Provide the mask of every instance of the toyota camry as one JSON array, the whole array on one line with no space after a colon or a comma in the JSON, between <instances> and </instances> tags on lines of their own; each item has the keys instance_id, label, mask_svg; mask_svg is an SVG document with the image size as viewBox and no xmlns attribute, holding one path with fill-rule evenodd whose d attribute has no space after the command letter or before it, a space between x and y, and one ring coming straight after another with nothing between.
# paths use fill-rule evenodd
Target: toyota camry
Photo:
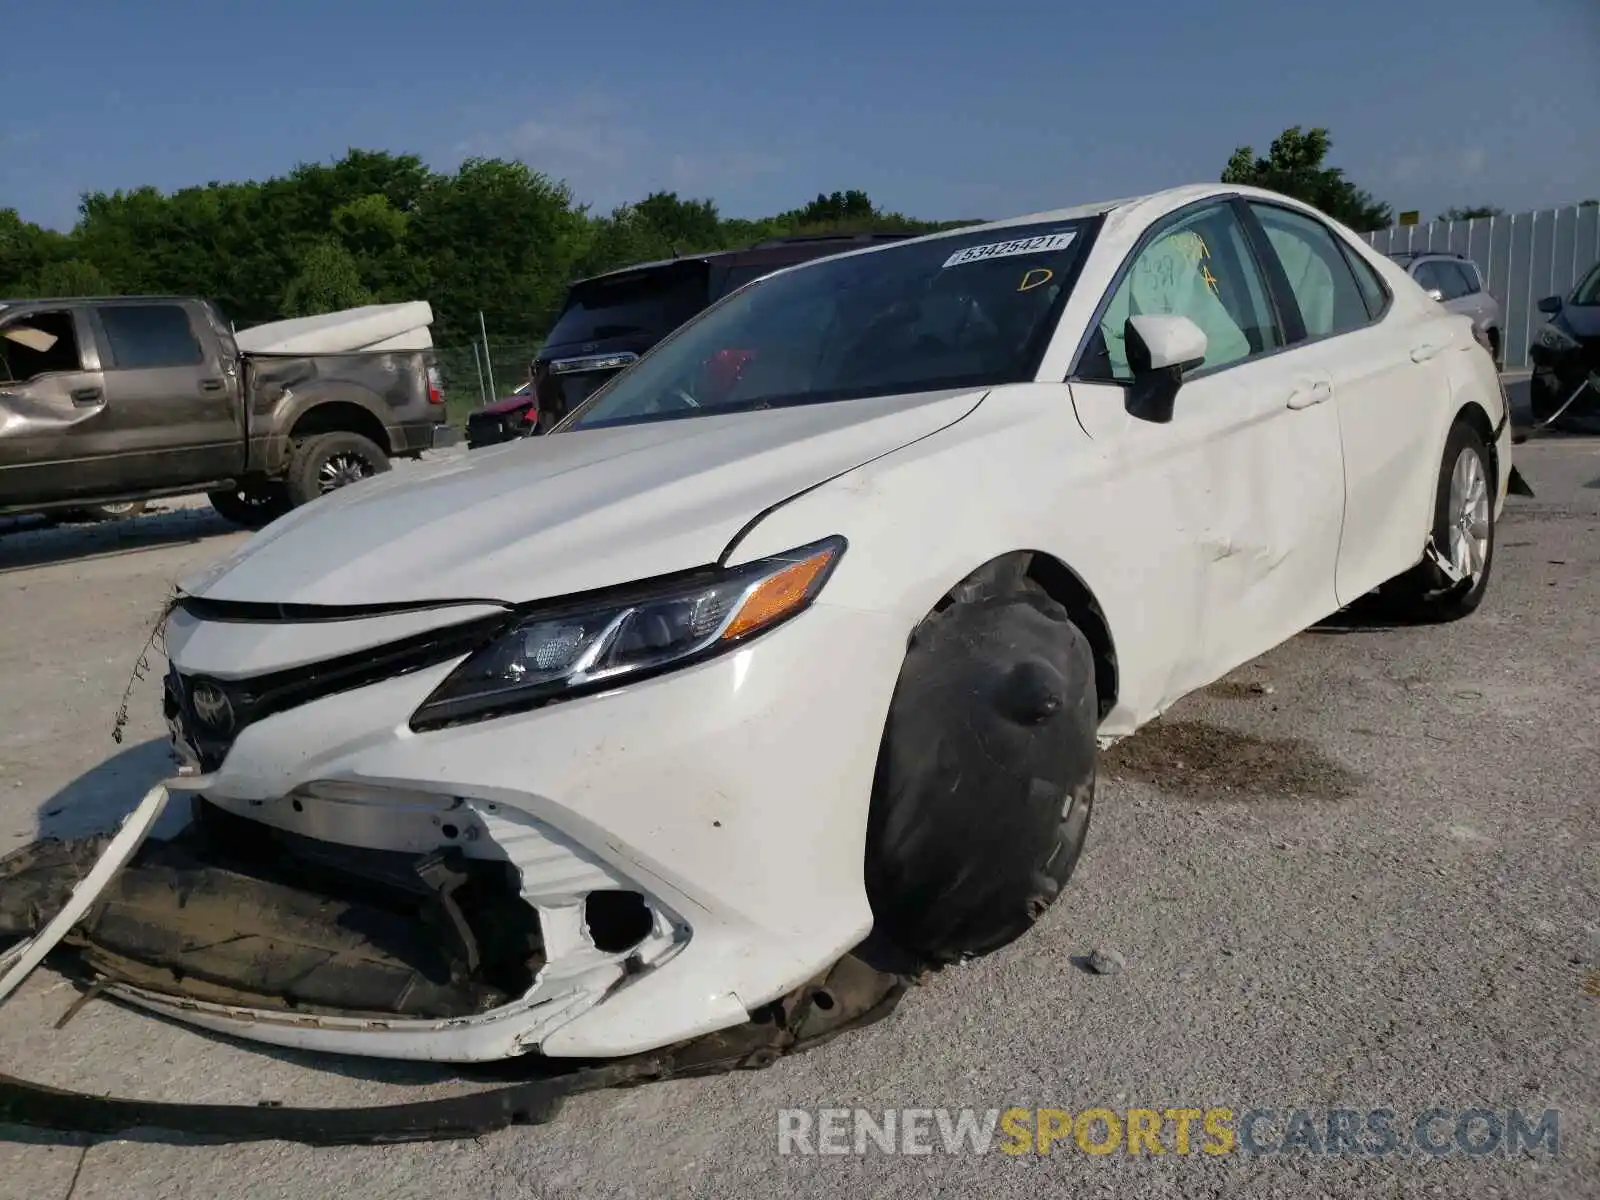
<instances>
[{"instance_id":1,"label":"toyota camry","mask_svg":"<svg viewBox=\"0 0 1600 1200\"><path fill-rule=\"evenodd\" d=\"M444 1060L619 1058L760 1026L804 1037L874 1013L920 970L988 952L1023 935L1068 881L1089 837L1099 751L1198 689L1362 597L1417 623L1467 617L1485 596L1512 462L1506 402L1488 347L1395 265L1317 210L1268 191L1204 184L939 233L786 268L733 292L678 329L571 412L550 434L371 478L286 515L182 587L165 625L165 708L183 767L75 867L99 863L74 891L70 845L12 870L62 914L43 931L11 913L13 978L55 947L123 998L178 1020L261 1042L344 1053ZM140 841L160 807L181 794L193 819L177 839Z\"/></svg>"}]
</instances>

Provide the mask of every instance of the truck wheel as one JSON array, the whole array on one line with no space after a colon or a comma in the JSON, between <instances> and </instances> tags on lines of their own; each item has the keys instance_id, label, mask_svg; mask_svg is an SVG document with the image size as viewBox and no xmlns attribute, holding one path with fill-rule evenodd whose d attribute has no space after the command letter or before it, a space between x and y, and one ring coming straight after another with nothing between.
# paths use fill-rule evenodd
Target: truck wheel
<instances>
[{"instance_id":1,"label":"truck wheel","mask_svg":"<svg viewBox=\"0 0 1600 1200\"><path fill-rule=\"evenodd\" d=\"M315 435L296 443L290 457L285 483L291 502L299 506L346 485L391 469L389 458L381 448L369 439L358 434L343 431Z\"/></svg>"},{"instance_id":2,"label":"truck wheel","mask_svg":"<svg viewBox=\"0 0 1600 1200\"><path fill-rule=\"evenodd\" d=\"M71 521L94 522L115 521L129 518L139 515L148 506L144 501L129 501L125 502L86 506L70 510L64 514L64 519Z\"/></svg>"},{"instance_id":3,"label":"truck wheel","mask_svg":"<svg viewBox=\"0 0 1600 1200\"><path fill-rule=\"evenodd\" d=\"M922 967L991 952L1023 934L1054 900L1078 861L1087 833L1096 781L1098 712L1095 667L1090 645L1061 606L1025 577L997 593L957 602L927 617L913 636L891 703L880 752L867 832L865 882L877 934Z\"/></svg>"},{"instance_id":4,"label":"truck wheel","mask_svg":"<svg viewBox=\"0 0 1600 1200\"><path fill-rule=\"evenodd\" d=\"M226 520L247 529L259 530L287 511L290 506L286 492L281 484L256 482L230 490L220 490L207 493L207 497L214 510Z\"/></svg>"}]
</instances>

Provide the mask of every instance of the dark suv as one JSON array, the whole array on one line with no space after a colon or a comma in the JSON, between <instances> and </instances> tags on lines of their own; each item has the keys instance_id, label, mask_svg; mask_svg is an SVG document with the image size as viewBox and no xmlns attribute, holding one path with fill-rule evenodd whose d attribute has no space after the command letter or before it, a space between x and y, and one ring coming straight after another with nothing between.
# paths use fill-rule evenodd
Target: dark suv
<instances>
[{"instance_id":1,"label":"dark suv","mask_svg":"<svg viewBox=\"0 0 1600 1200\"><path fill-rule=\"evenodd\" d=\"M1538 309L1547 319L1528 349L1531 367L1530 398L1534 421L1570 432L1600 433L1600 262L1596 262L1566 297L1555 295L1539 300Z\"/></svg>"},{"instance_id":2,"label":"dark suv","mask_svg":"<svg viewBox=\"0 0 1600 1200\"><path fill-rule=\"evenodd\" d=\"M699 254L632 266L574 282L569 288L562 311L532 366L532 387L522 394L504 398L470 415L467 424L467 443L472 448L546 431L607 380L635 360L673 330L723 296L754 280L786 266L915 235L875 233L779 237L736 250Z\"/></svg>"}]
</instances>

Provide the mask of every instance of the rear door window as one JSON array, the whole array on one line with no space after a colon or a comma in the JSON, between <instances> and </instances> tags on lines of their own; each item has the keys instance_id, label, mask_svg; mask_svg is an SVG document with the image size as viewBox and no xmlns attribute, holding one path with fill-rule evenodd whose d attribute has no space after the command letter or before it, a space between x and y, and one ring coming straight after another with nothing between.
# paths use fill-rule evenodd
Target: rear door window
<instances>
[{"instance_id":1,"label":"rear door window","mask_svg":"<svg viewBox=\"0 0 1600 1200\"><path fill-rule=\"evenodd\" d=\"M204 351L184 307L176 304L151 304L147 305L119 305L100 307L96 311L107 338L111 362L105 365L117 369L143 369L194 366L204 362Z\"/></svg>"},{"instance_id":2,"label":"rear door window","mask_svg":"<svg viewBox=\"0 0 1600 1200\"><path fill-rule=\"evenodd\" d=\"M1387 288L1370 264L1355 251L1347 247L1341 247L1345 252L1346 259L1355 276L1362 298L1370 318L1376 320L1384 314L1389 304L1390 296Z\"/></svg>"},{"instance_id":3,"label":"rear door window","mask_svg":"<svg viewBox=\"0 0 1600 1200\"><path fill-rule=\"evenodd\" d=\"M546 341L552 346L631 337L660 338L697 313L709 303L709 269L706 263L697 260L605 277L575 285L569 293L567 304Z\"/></svg>"},{"instance_id":4,"label":"rear door window","mask_svg":"<svg viewBox=\"0 0 1600 1200\"><path fill-rule=\"evenodd\" d=\"M1250 208L1263 227L1301 311L1307 337L1316 338L1345 333L1366 326L1371 318L1354 272L1330 229L1305 214L1272 205L1251 201Z\"/></svg>"}]
</instances>

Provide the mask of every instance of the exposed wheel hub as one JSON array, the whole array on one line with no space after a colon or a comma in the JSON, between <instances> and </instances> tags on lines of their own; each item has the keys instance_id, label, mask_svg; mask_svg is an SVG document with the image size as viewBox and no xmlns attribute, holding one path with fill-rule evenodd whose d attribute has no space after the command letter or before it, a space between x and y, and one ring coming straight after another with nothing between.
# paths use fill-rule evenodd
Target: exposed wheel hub
<instances>
[{"instance_id":1,"label":"exposed wheel hub","mask_svg":"<svg viewBox=\"0 0 1600 1200\"><path fill-rule=\"evenodd\" d=\"M371 476L376 473L376 468L362 456L352 451L343 451L328 458L318 470L318 488L323 494Z\"/></svg>"},{"instance_id":2,"label":"exposed wheel hub","mask_svg":"<svg viewBox=\"0 0 1600 1200\"><path fill-rule=\"evenodd\" d=\"M1487 481L1481 458L1470 448L1463 448L1457 457L1451 476L1448 517L1449 561L1458 577L1475 581L1482 573L1487 562L1490 530L1490 512Z\"/></svg>"}]
</instances>

